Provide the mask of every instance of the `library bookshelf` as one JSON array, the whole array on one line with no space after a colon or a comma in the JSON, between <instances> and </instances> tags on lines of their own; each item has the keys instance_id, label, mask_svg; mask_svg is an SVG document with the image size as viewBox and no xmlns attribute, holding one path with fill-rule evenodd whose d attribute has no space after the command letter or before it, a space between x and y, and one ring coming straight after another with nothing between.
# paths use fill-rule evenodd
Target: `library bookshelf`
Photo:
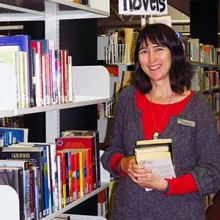
<instances>
[{"instance_id":1,"label":"library bookshelf","mask_svg":"<svg viewBox=\"0 0 220 220\"><path fill-rule=\"evenodd\" d=\"M71 103L41 107L35 107L27 109L18 110L16 109L12 109L8 111L0 111L0 117L8 117L21 115L26 114L30 114L40 112L46 112L48 115L46 122L47 131L47 141L54 141L56 136L58 138L59 131L58 127L55 129L51 129L52 125L51 124L57 125L57 115L60 109L72 108L82 106L96 104L103 102L108 101L110 97L110 89L109 74L106 68L102 66L81 66L73 67L73 76L74 80L73 84L74 92L74 99L73 103ZM9 220L19 220L19 204L18 197L15 192L11 187L7 186L0 186L0 201L1 207L0 205L1 218ZM84 197L70 204L64 208L42 219L43 220L47 220L52 219L56 216L63 213L69 209L81 203L94 195L107 188L109 184L110 178L104 178L100 187ZM12 215L10 217L9 213ZM50 117L51 112L52 116ZM106 174L102 176L106 176Z\"/></svg>"}]
</instances>

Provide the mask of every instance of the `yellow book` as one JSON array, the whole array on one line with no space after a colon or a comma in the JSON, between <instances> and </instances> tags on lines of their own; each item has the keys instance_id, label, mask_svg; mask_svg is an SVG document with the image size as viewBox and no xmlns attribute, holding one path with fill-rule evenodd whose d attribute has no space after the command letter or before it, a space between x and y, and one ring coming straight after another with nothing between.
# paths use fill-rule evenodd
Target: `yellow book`
<instances>
[{"instance_id":1,"label":"yellow book","mask_svg":"<svg viewBox=\"0 0 220 220\"><path fill-rule=\"evenodd\" d=\"M68 150L71 150L73 152L78 152L79 154L79 168L80 190L80 198L84 197L88 192L88 188L87 171L87 161L88 161L87 157L88 153L88 149L83 148L79 148L75 149L72 148Z\"/></svg>"}]
</instances>

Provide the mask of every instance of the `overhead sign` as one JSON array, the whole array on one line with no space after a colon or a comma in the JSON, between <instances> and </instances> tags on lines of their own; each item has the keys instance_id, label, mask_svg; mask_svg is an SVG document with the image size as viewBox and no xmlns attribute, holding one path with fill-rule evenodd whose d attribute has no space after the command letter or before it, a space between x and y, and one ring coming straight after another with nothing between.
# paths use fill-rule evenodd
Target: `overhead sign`
<instances>
[{"instance_id":1,"label":"overhead sign","mask_svg":"<svg viewBox=\"0 0 220 220\"><path fill-rule=\"evenodd\" d=\"M119 0L119 14L128 15L165 15L168 13L167 6L167 0Z\"/></svg>"},{"instance_id":2,"label":"overhead sign","mask_svg":"<svg viewBox=\"0 0 220 220\"><path fill-rule=\"evenodd\" d=\"M159 17L151 17L149 18L149 22L150 24L155 23L162 23L167 25L171 27L172 27L171 18L171 16L163 16Z\"/></svg>"}]
</instances>

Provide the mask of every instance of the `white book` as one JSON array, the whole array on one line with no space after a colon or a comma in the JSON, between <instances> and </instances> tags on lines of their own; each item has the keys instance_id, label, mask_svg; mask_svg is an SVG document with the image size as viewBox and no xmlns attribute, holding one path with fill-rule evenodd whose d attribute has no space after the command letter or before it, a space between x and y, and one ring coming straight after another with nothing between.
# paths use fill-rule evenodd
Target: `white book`
<instances>
[{"instance_id":1,"label":"white book","mask_svg":"<svg viewBox=\"0 0 220 220\"><path fill-rule=\"evenodd\" d=\"M28 69L27 56L27 52L23 51L21 51L19 52L20 58L20 81L21 97L20 102L21 100L21 108L28 108L29 106L30 95L29 86L29 80Z\"/></svg>"},{"instance_id":2,"label":"white book","mask_svg":"<svg viewBox=\"0 0 220 220\"><path fill-rule=\"evenodd\" d=\"M72 56L68 56L68 85L67 96L68 102L73 102L74 98L73 85L73 79L72 64Z\"/></svg>"},{"instance_id":3,"label":"white book","mask_svg":"<svg viewBox=\"0 0 220 220\"><path fill-rule=\"evenodd\" d=\"M46 106L46 76L45 57L46 56L42 55L42 89L43 87L42 93L43 95L42 98L43 96L42 101L42 106Z\"/></svg>"},{"instance_id":4,"label":"white book","mask_svg":"<svg viewBox=\"0 0 220 220\"><path fill-rule=\"evenodd\" d=\"M11 65L14 66L13 69L15 73L16 77L16 92L17 104L17 108L20 108L20 102L19 102L21 94L22 94L20 90L19 79L20 75L19 62L19 55L20 47L16 45L12 45L14 46L0 46L0 51L13 51L14 55L14 61L11 60L9 63L9 60L7 61L8 58L6 57L9 55L4 56L4 54L0 59L1 63L4 59L4 62L6 62ZM2 55L2 52L1 53Z\"/></svg>"},{"instance_id":5,"label":"white book","mask_svg":"<svg viewBox=\"0 0 220 220\"><path fill-rule=\"evenodd\" d=\"M42 106L42 97L41 80L41 59L40 54L36 53L35 56L35 76L33 80L34 81L36 86L35 85L36 92L35 90L36 96L36 106Z\"/></svg>"},{"instance_id":6,"label":"white book","mask_svg":"<svg viewBox=\"0 0 220 220\"><path fill-rule=\"evenodd\" d=\"M19 68L18 57L18 51L16 50L0 50L0 101L1 105L0 106L0 110L16 110L19 106L19 95L20 93L18 89L18 82L17 80Z\"/></svg>"}]
</instances>

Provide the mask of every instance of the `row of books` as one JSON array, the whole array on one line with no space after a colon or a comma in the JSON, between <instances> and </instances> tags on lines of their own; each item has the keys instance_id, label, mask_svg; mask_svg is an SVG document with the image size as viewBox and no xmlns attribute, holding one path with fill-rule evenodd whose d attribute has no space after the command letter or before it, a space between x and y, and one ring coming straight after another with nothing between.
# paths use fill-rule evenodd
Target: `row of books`
<instances>
[{"instance_id":1,"label":"row of books","mask_svg":"<svg viewBox=\"0 0 220 220\"><path fill-rule=\"evenodd\" d=\"M0 127L4 127L17 128L23 128L24 126L24 119L22 115L21 116L9 117L0 118Z\"/></svg>"},{"instance_id":2,"label":"row of books","mask_svg":"<svg viewBox=\"0 0 220 220\"><path fill-rule=\"evenodd\" d=\"M204 93L205 97L207 98L210 103L212 107L212 109L215 114L219 114L220 110L220 91L216 91L210 94L211 93Z\"/></svg>"},{"instance_id":3,"label":"row of books","mask_svg":"<svg viewBox=\"0 0 220 220\"><path fill-rule=\"evenodd\" d=\"M198 66L194 66L194 73L192 81L192 89L198 91L206 91L211 90L220 89L220 71L218 70L206 70L202 67Z\"/></svg>"},{"instance_id":4,"label":"row of books","mask_svg":"<svg viewBox=\"0 0 220 220\"><path fill-rule=\"evenodd\" d=\"M6 147L13 144L20 142L27 142L28 140L28 129L26 128L18 128L4 127L0 127L0 147Z\"/></svg>"},{"instance_id":5,"label":"row of books","mask_svg":"<svg viewBox=\"0 0 220 220\"><path fill-rule=\"evenodd\" d=\"M19 197L20 207L20 220L28 220L32 219L37 220L49 215L63 208L67 205L91 192L100 186L100 169L99 164L98 135L98 131L69 131L62 134L66 137L57 138L56 143L52 144L44 143L22 143L14 144L9 147L1 147L0 174L0 185L9 185L15 189Z\"/></svg>"},{"instance_id":6,"label":"row of books","mask_svg":"<svg viewBox=\"0 0 220 220\"><path fill-rule=\"evenodd\" d=\"M183 41L184 48L185 52L186 58L187 59L191 61L205 63L212 64L216 64L214 65L220 64L219 56L219 52L217 48L213 45L205 44L201 43L199 39L197 38L191 38L186 41Z\"/></svg>"},{"instance_id":7,"label":"row of books","mask_svg":"<svg viewBox=\"0 0 220 220\"><path fill-rule=\"evenodd\" d=\"M17 35L15 36L6 36L0 37L0 67L2 72L7 72L13 76L11 79L11 84L15 82L17 108L20 109L38 106L44 106L54 104L59 104L73 101L72 74L72 57L70 57L67 50L55 50L55 41L46 39L32 40L29 35Z\"/></svg>"}]
</instances>

